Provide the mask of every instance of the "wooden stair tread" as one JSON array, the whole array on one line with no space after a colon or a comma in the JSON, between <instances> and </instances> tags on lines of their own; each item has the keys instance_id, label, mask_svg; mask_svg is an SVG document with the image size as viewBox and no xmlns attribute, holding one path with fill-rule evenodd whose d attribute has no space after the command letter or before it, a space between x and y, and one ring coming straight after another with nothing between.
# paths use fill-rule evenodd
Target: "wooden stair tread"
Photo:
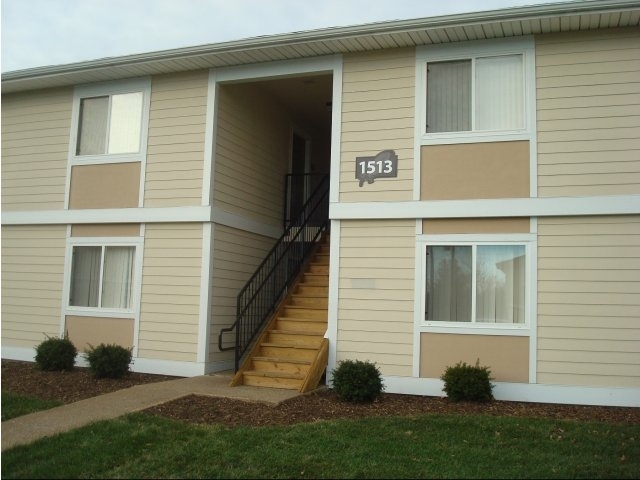
<instances>
[{"instance_id":1,"label":"wooden stair tread","mask_svg":"<svg viewBox=\"0 0 640 480\"><path fill-rule=\"evenodd\" d=\"M309 365L312 363L310 360L290 359L280 357L260 356L255 356L252 360L258 361L278 363L287 363L305 365Z\"/></svg>"},{"instance_id":2,"label":"wooden stair tread","mask_svg":"<svg viewBox=\"0 0 640 480\"><path fill-rule=\"evenodd\" d=\"M285 315L283 315L278 317L278 320L292 321L299 322L318 322L327 323L328 321L324 319L315 318L293 317L289 317Z\"/></svg>"},{"instance_id":3,"label":"wooden stair tread","mask_svg":"<svg viewBox=\"0 0 640 480\"><path fill-rule=\"evenodd\" d=\"M298 345L289 344L285 343L269 342L263 342L259 345L266 347L288 348L293 349L316 350L317 350L317 347L312 346Z\"/></svg>"},{"instance_id":4,"label":"wooden stair tread","mask_svg":"<svg viewBox=\"0 0 640 480\"><path fill-rule=\"evenodd\" d=\"M283 378L299 380L303 380L305 377L305 375L285 372L273 371L264 371L248 370L243 373L246 375L275 378Z\"/></svg>"},{"instance_id":5,"label":"wooden stair tread","mask_svg":"<svg viewBox=\"0 0 640 480\"><path fill-rule=\"evenodd\" d=\"M287 304L286 303L285 308L288 308L302 310L322 310L326 311L327 307L326 306L312 305L297 305Z\"/></svg>"},{"instance_id":6,"label":"wooden stair tread","mask_svg":"<svg viewBox=\"0 0 640 480\"><path fill-rule=\"evenodd\" d=\"M284 334L291 335L295 335L318 336L322 336L324 335L324 331L321 333L316 333L312 331L296 330L287 330L277 329L276 329L269 330L269 333Z\"/></svg>"}]
</instances>

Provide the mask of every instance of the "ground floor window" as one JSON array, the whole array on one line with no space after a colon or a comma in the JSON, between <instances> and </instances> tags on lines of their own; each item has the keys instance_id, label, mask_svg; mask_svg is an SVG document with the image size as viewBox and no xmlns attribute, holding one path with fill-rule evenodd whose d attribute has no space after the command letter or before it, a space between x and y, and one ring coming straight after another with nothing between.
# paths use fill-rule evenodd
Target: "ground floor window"
<instances>
[{"instance_id":1,"label":"ground floor window","mask_svg":"<svg viewBox=\"0 0 640 480\"><path fill-rule=\"evenodd\" d=\"M69 306L110 309L130 310L132 306L133 275L135 256L135 246L107 245L74 245L72 251L72 259L70 283Z\"/></svg>"},{"instance_id":2,"label":"ground floor window","mask_svg":"<svg viewBox=\"0 0 640 480\"><path fill-rule=\"evenodd\" d=\"M429 323L442 324L449 322L475 324L500 324L523 325L527 322L527 277L527 245L523 243L499 243L469 242L442 243L428 242L425 246L425 261L424 320Z\"/></svg>"}]
</instances>

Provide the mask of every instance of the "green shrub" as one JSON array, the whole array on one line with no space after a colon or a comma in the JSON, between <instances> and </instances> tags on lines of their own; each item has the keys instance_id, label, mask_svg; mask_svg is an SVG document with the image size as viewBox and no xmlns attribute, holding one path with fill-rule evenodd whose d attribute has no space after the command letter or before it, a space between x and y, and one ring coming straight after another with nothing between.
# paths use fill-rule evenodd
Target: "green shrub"
<instances>
[{"instance_id":1,"label":"green shrub","mask_svg":"<svg viewBox=\"0 0 640 480\"><path fill-rule=\"evenodd\" d=\"M77 353L77 349L66 336L62 338L54 337L48 337L36 347L36 352L35 361L40 369L46 371L51 371L72 370L75 364L75 360Z\"/></svg>"},{"instance_id":2,"label":"green shrub","mask_svg":"<svg viewBox=\"0 0 640 480\"><path fill-rule=\"evenodd\" d=\"M352 360L339 361L337 368L333 369L333 390L344 400L356 403L372 402L384 391L384 387L379 370L374 364L366 361Z\"/></svg>"},{"instance_id":3,"label":"green shrub","mask_svg":"<svg viewBox=\"0 0 640 480\"><path fill-rule=\"evenodd\" d=\"M449 398L454 401L468 401L485 402L493 400L491 377L490 376L491 372L488 367L479 365L479 358L474 367L461 361L453 367L447 367L441 378L444 382L444 390Z\"/></svg>"},{"instance_id":4,"label":"green shrub","mask_svg":"<svg viewBox=\"0 0 640 480\"><path fill-rule=\"evenodd\" d=\"M120 378L129 372L129 367L132 360L132 350L115 344L111 344L107 345L103 343L94 348L91 344L89 349L85 351L90 370L96 378Z\"/></svg>"}]
</instances>

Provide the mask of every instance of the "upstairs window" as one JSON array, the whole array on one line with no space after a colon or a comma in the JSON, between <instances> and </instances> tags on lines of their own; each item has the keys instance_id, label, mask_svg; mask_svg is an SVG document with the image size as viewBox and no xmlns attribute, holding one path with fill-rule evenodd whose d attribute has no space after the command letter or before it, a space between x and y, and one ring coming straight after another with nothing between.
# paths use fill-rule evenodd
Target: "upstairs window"
<instances>
[{"instance_id":1,"label":"upstairs window","mask_svg":"<svg viewBox=\"0 0 640 480\"><path fill-rule=\"evenodd\" d=\"M515 130L524 129L524 90L523 55L500 55L502 56L480 57L460 60L431 62L427 63L426 133L473 131L494 131Z\"/></svg>"},{"instance_id":2,"label":"upstairs window","mask_svg":"<svg viewBox=\"0 0 640 480\"><path fill-rule=\"evenodd\" d=\"M141 130L143 107L143 92L134 92L107 96L84 98L80 100L80 109L76 151L76 155L89 155L135 153L140 151Z\"/></svg>"},{"instance_id":3,"label":"upstairs window","mask_svg":"<svg viewBox=\"0 0 640 480\"><path fill-rule=\"evenodd\" d=\"M144 159L146 151L150 89L150 81L146 79L133 80L76 87L74 98L73 136L70 148L71 161L77 163L102 163L140 161Z\"/></svg>"},{"instance_id":4,"label":"upstairs window","mask_svg":"<svg viewBox=\"0 0 640 480\"><path fill-rule=\"evenodd\" d=\"M419 86L416 98L416 112L419 117L420 139L421 145L526 140L531 140L535 125L535 52L533 38L528 36L510 38L428 45L416 48L416 78Z\"/></svg>"}]
</instances>

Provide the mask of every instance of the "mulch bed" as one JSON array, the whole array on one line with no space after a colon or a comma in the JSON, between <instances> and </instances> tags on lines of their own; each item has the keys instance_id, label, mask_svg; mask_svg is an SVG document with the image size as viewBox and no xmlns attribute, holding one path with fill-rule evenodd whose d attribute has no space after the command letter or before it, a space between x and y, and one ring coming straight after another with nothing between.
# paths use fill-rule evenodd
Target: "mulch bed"
<instances>
[{"instance_id":1,"label":"mulch bed","mask_svg":"<svg viewBox=\"0 0 640 480\"><path fill-rule=\"evenodd\" d=\"M533 417L633 424L640 425L640 408L624 407L606 407L496 401L482 404L464 402L454 403L444 398L394 394L384 394L371 404L354 404L343 401L330 389L322 388L312 393L292 398L276 406L225 398L191 395L145 410L149 414L162 416L190 423L257 426L272 425L289 425L298 423L340 419L352 419L375 416L383 416L431 414L480 414L504 416ZM178 377L132 373L121 379L94 379L86 368L76 368L70 372L43 372L37 369L34 363L2 360L1 386L5 391L68 403L136 385L174 379Z\"/></svg>"}]
</instances>

